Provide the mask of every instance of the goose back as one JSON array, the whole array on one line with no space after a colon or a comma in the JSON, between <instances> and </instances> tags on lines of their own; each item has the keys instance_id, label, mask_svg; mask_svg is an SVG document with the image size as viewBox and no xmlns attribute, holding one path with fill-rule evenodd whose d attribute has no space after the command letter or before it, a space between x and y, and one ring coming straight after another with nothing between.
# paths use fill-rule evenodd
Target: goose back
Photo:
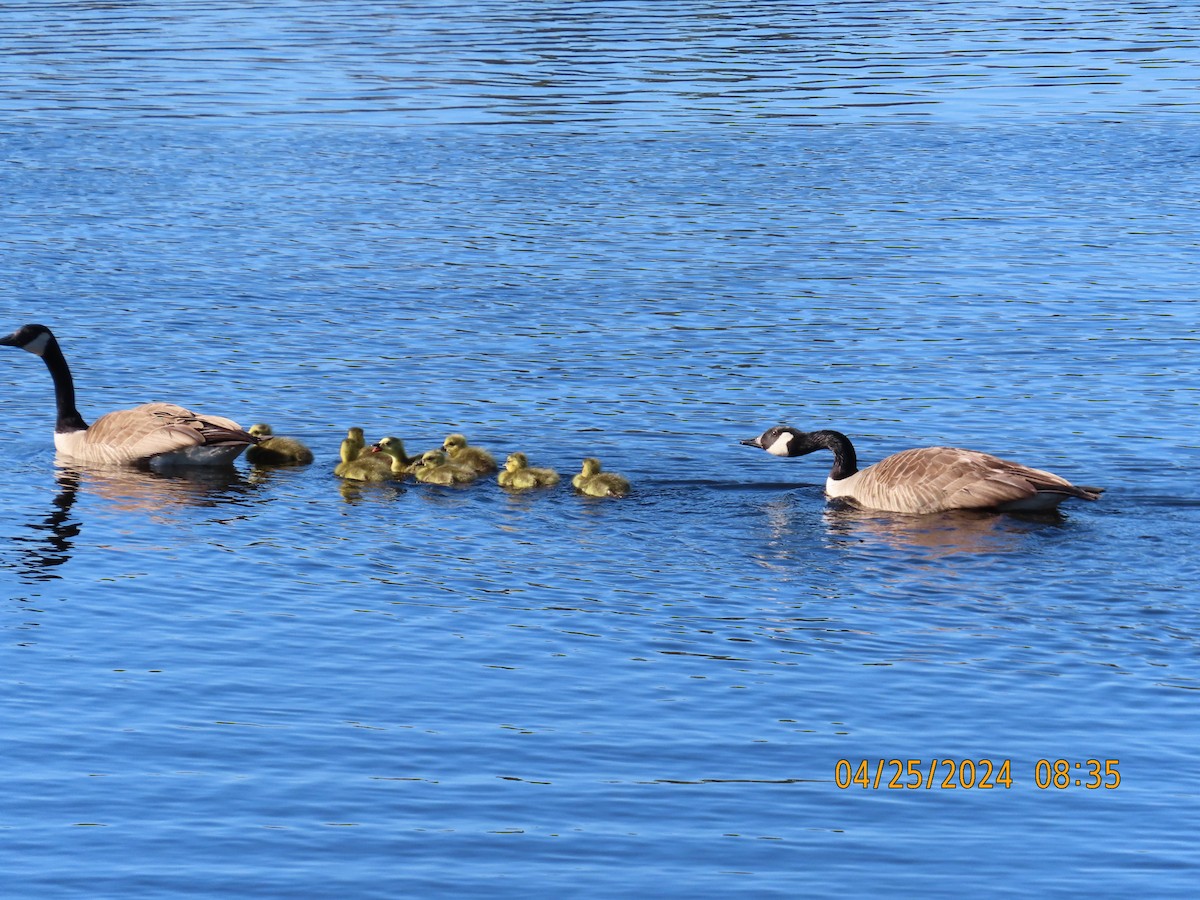
<instances>
[{"instance_id":1,"label":"goose back","mask_svg":"<svg viewBox=\"0 0 1200 900\"><path fill-rule=\"evenodd\" d=\"M946 447L931 447L902 451L842 479L829 478L826 483L827 496L849 500L869 509L917 514L937 512L953 509L994 509L1004 511L1043 511L1053 509L1070 497L1094 501L1099 495L1099 490L1077 487L1058 475L976 451Z\"/></svg>"},{"instance_id":2,"label":"goose back","mask_svg":"<svg viewBox=\"0 0 1200 900\"><path fill-rule=\"evenodd\" d=\"M224 417L201 415L174 404L157 402L108 413L97 419L87 429L54 433L55 445L60 455L76 463L108 465L147 462L159 466L182 465L217 465L230 463L247 447L257 443L257 439L241 429L237 423Z\"/></svg>"}]
</instances>

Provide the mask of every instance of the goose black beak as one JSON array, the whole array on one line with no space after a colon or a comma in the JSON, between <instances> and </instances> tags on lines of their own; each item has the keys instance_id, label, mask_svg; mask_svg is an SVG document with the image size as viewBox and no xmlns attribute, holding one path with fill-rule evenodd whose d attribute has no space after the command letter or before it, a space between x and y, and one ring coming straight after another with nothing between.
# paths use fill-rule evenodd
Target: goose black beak
<instances>
[{"instance_id":1,"label":"goose black beak","mask_svg":"<svg viewBox=\"0 0 1200 900\"><path fill-rule=\"evenodd\" d=\"M760 438L754 438L741 440L738 442L742 445L750 446L761 449L762 446L760 442Z\"/></svg>"}]
</instances>

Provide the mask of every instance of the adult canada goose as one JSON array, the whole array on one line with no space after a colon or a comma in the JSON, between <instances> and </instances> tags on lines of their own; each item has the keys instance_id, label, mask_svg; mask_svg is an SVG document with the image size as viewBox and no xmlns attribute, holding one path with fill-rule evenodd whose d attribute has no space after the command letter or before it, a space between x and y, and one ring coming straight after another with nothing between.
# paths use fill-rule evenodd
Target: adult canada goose
<instances>
[{"instance_id":1,"label":"adult canada goose","mask_svg":"<svg viewBox=\"0 0 1200 900\"><path fill-rule=\"evenodd\" d=\"M311 463L314 459L312 451L304 444L295 438L274 435L273 430L269 424L257 423L248 428L248 433L258 438L260 442L246 450L246 461L260 465L302 465Z\"/></svg>"},{"instance_id":2,"label":"adult canada goose","mask_svg":"<svg viewBox=\"0 0 1200 900\"><path fill-rule=\"evenodd\" d=\"M477 477L475 472L450 460L444 452L439 450L430 450L423 454L419 463L412 471L417 481L426 483L446 485L455 484L465 484L474 481Z\"/></svg>"},{"instance_id":3,"label":"adult canada goose","mask_svg":"<svg viewBox=\"0 0 1200 900\"><path fill-rule=\"evenodd\" d=\"M59 455L72 462L87 464L147 464L157 466L196 465L228 465L247 447L257 443L257 438L247 433L236 423L224 417L202 415L170 403L151 403L102 415L89 427L76 408L74 383L66 360L53 333L43 325L27 324L0 340L0 345L19 347L42 358L50 372L54 384L57 408L54 442Z\"/></svg>"},{"instance_id":4,"label":"adult canada goose","mask_svg":"<svg viewBox=\"0 0 1200 900\"><path fill-rule=\"evenodd\" d=\"M603 472L600 461L595 458L585 458L582 463L581 472L572 478L572 484L576 491L593 497L624 497L630 490L630 484L627 479L616 473Z\"/></svg>"},{"instance_id":5,"label":"adult canada goose","mask_svg":"<svg viewBox=\"0 0 1200 900\"><path fill-rule=\"evenodd\" d=\"M505 469L499 472L498 483L503 487L515 490L525 490L540 487L546 487L558 484L560 480L559 473L549 468L538 468L529 466L527 456L523 453L517 452L509 455L506 460Z\"/></svg>"},{"instance_id":6,"label":"adult canada goose","mask_svg":"<svg viewBox=\"0 0 1200 900\"><path fill-rule=\"evenodd\" d=\"M480 447L468 445L466 438L461 434L456 433L448 436L443 443L443 447L452 462L458 465L469 469L477 475L489 474L496 471L498 467L494 458L488 451Z\"/></svg>"},{"instance_id":7,"label":"adult canada goose","mask_svg":"<svg viewBox=\"0 0 1200 900\"><path fill-rule=\"evenodd\" d=\"M902 451L859 471L855 451L848 437L834 430L821 430L808 433L784 426L772 427L759 436L739 443L759 448L775 456L796 457L826 448L833 453L833 465L825 486L826 496L847 500L863 508L911 514L924 514L956 509L975 509L1005 511L1051 511L1071 497L1090 501L1097 500L1103 488L1075 486L1060 476L976 451L945 447L932 447Z\"/></svg>"}]
</instances>

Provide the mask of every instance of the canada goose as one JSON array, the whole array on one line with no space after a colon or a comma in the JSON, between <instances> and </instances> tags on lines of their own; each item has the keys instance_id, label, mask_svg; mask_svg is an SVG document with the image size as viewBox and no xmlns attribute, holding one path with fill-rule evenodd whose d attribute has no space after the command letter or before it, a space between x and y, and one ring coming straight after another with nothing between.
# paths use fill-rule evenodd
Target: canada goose
<instances>
[{"instance_id":1,"label":"canada goose","mask_svg":"<svg viewBox=\"0 0 1200 900\"><path fill-rule=\"evenodd\" d=\"M488 474L496 471L498 467L494 458L488 451L480 447L468 445L466 438L461 434L456 433L448 436L443 443L443 447L452 462L469 469L478 475Z\"/></svg>"},{"instance_id":2,"label":"canada goose","mask_svg":"<svg viewBox=\"0 0 1200 900\"><path fill-rule=\"evenodd\" d=\"M261 465L299 465L312 463L314 457L312 451L299 440L289 437L275 435L270 425L263 423L257 423L248 428L248 433L260 439L259 443L247 449L246 458L248 462Z\"/></svg>"},{"instance_id":3,"label":"canada goose","mask_svg":"<svg viewBox=\"0 0 1200 900\"><path fill-rule=\"evenodd\" d=\"M614 473L602 472L600 460L593 458L585 458L582 463L581 472L573 477L572 484L576 491L590 496L601 497L624 497L630 490L630 482L622 476Z\"/></svg>"},{"instance_id":4,"label":"canada goose","mask_svg":"<svg viewBox=\"0 0 1200 900\"><path fill-rule=\"evenodd\" d=\"M349 464L358 459L365 447L365 441L363 429L358 427L352 427L348 429L347 436L340 444L340 461L334 470L334 474L340 476Z\"/></svg>"},{"instance_id":5,"label":"canada goose","mask_svg":"<svg viewBox=\"0 0 1200 900\"><path fill-rule=\"evenodd\" d=\"M420 482L445 485L470 483L476 479L477 475L472 471L451 461L443 451L437 450L430 450L423 454L418 464L413 470L414 477Z\"/></svg>"},{"instance_id":6,"label":"canada goose","mask_svg":"<svg viewBox=\"0 0 1200 900\"><path fill-rule=\"evenodd\" d=\"M0 345L18 347L41 357L49 370L54 383L57 411L54 439L56 448L60 455L74 462L86 464L146 464L158 466L191 465L228 465L245 449L259 441L230 419L197 414L177 405L166 403L151 403L102 415L89 427L76 408L74 383L66 360L53 333L43 325L27 324L0 340Z\"/></svg>"},{"instance_id":7,"label":"canada goose","mask_svg":"<svg viewBox=\"0 0 1200 900\"><path fill-rule=\"evenodd\" d=\"M402 441L398 438L389 436L380 440L377 445L381 453L389 457L392 477L402 478L411 473L420 462L420 457L409 457L406 453Z\"/></svg>"},{"instance_id":8,"label":"canada goose","mask_svg":"<svg viewBox=\"0 0 1200 900\"><path fill-rule=\"evenodd\" d=\"M902 451L859 471L855 451L848 437L836 431L823 430L807 433L785 426L772 427L759 436L739 443L763 449L774 456L797 457L824 448L834 453L833 465L825 486L826 496L848 500L863 508L911 514L932 513L955 509L978 509L1004 511L1053 511L1062 502L1071 497L1092 501L1098 499L1103 488L1075 486L1059 476L976 451L944 447L932 447Z\"/></svg>"},{"instance_id":9,"label":"canada goose","mask_svg":"<svg viewBox=\"0 0 1200 900\"><path fill-rule=\"evenodd\" d=\"M557 485L561 479L559 475L554 469L529 467L527 456L523 453L517 452L511 454L507 457L504 470L500 471L497 479L500 486L516 490L522 490Z\"/></svg>"}]
</instances>

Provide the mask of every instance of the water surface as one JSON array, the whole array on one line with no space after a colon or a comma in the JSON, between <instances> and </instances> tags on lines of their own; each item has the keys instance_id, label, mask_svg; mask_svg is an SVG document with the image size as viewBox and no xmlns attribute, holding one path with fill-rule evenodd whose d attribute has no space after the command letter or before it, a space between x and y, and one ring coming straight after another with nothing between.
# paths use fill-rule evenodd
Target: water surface
<instances>
[{"instance_id":1,"label":"water surface","mask_svg":"<svg viewBox=\"0 0 1200 900\"><path fill-rule=\"evenodd\" d=\"M1049 11L1023 4L678 3L456 3L371 10L345 2L8 4L0 21L3 327L41 321L55 328L76 375L84 416L159 398L297 435L318 453L312 467L181 475L80 471L54 465L51 383L39 360L11 349L0 356L6 775L0 814L5 882L17 896L529 896L921 896L1189 896L1198 876L1195 823L1197 494L1196 10L1181 4L1070 2ZM736 443L778 422L850 433L864 463L914 445L972 446L1108 489L1051 521L967 514L919 519L830 508L821 495L828 459L776 460ZM344 486L330 474L348 425L424 450L455 430L501 455L516 449L569 475L591 454L635 484L629 499L603 503L561 489L513 498L497 487ZM837 760L1011 760L1012 788L838 788ZM1119 788L1037 787L1038 760L1119 760Z\"/></svg>"}]
</instances>

